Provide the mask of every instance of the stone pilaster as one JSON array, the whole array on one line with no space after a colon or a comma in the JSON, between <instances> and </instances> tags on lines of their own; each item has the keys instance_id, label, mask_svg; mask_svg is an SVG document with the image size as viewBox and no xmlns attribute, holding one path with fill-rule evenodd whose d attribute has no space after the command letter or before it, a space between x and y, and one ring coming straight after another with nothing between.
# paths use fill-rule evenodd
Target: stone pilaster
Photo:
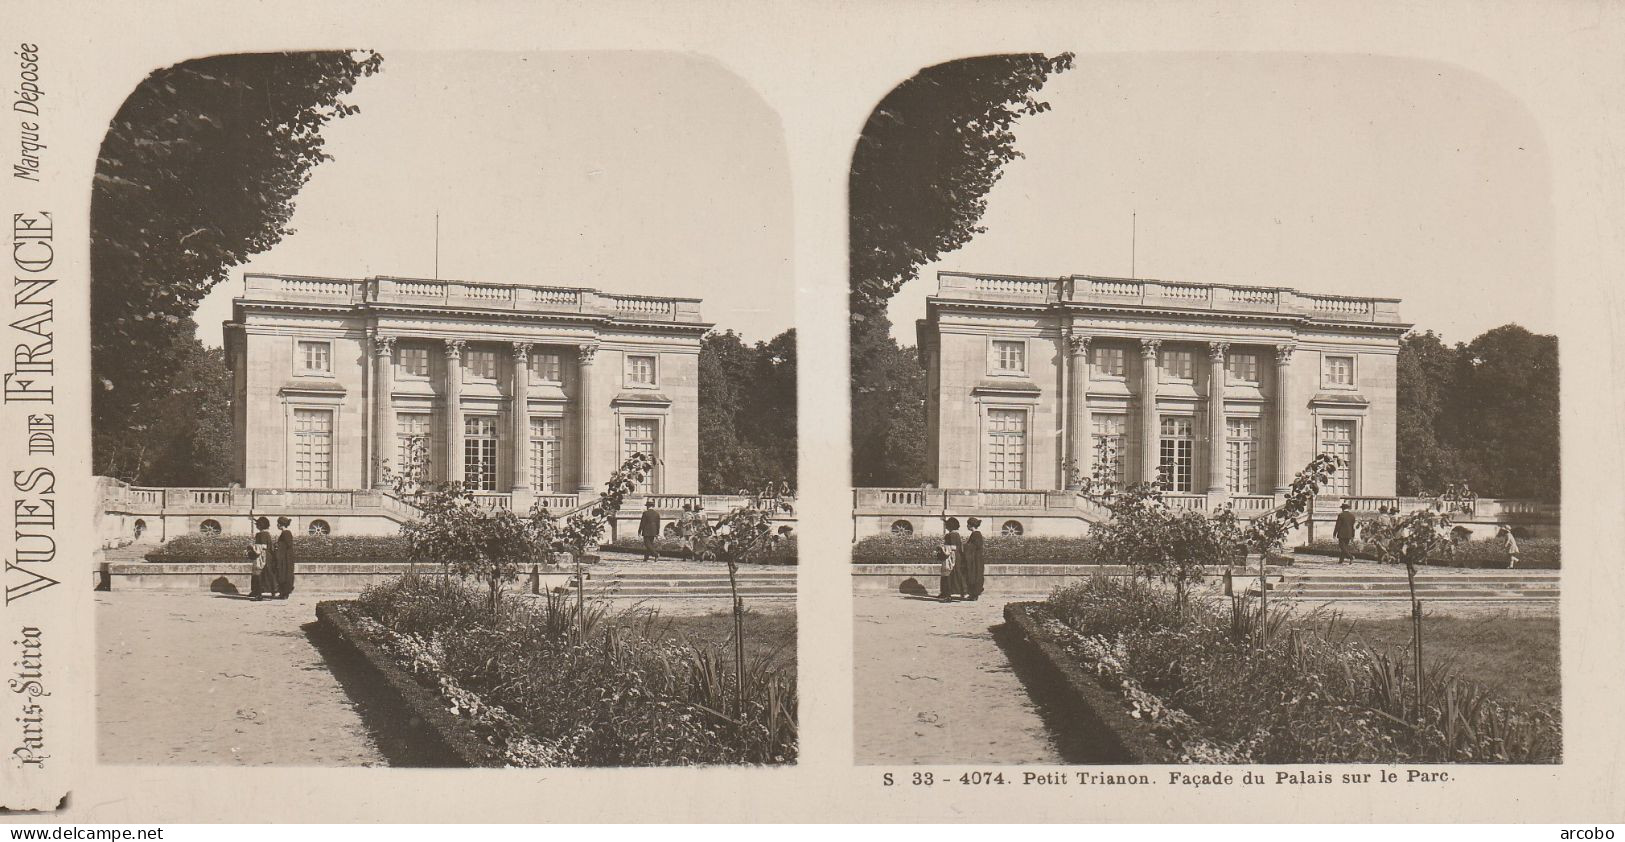
<instances>
[{"instance_id":1,"label":"stone pilaster","mask_svg":"<svg viewBox=\"0 0 1625 842\"><path fill-rule=\"evenodd\" d=\"M1223 496L1227 491L1226 474L1226 439L1227 435L1225 409L1226 375L1225 361L1228 343L1222 342L1209 342L1208 355L1210 363L1208 406L1209 433L1207 494Z\"/></svg>"},{"instance_id":2,"label":"stone pilaster","mask_svg":"<svg viewBox=\"0 0 1625 842\"><path fill-rule=\"evenodd\" d=\"M1089 365L1088 356L1091 337L1079 335L1068 336L1069 369L1067 403L1069 440L1067 444L1068 454L1078 472L1086 479L1092 475L1094 455L1090 446L1091 438L1091 420L1087 397L1089 382ZM1062 482L1064 488L1074 488L1073 484L1063 475Z\"/></svg>"},{"instance_id":3,"label":"stone pilaster","mask_svg":"<svg viewBox=\"0 0 1625 842\"><path fill-rule=\"evenodd\" d=\"M373 463L372 467L373 487L377 489L387 489L385 466L393 467L396 443L395 416L392 399L393 385L393 353L395 337L375 335L373 339L373 375L374 393L373 398L374 420L372 442Z\"/></svg>"},{"instance_id":4,"label":"stone pilaster","mask_svg":"<svg viewBox=\"0 0 1625 842\"><path fill-rule=\"evenodd\" d=\"M1153 481L1158 477L1160 428L1157 408L1158 362L1157 358L1161 343L1159 339L1141 339L1141 379L1139 392L1140 408L1140 478L1144 483Z\"/></svg>"},{"instance_id":5,"label":"stone pilaster","mask_svg":"<svg viewBox=\"0 0 1625 842\"><path fill-rule=\"evenodd\" d=\"M594 491L596 483L593 437L595 414L593 410L592 381L594 369L593 365L598 346L594 344L584 344L578 347L578 391L576 419L580 449L578 461L578 490L582 493L590 493Z\"/></svg>"},{"instance_id":6,"label":"stone pilaster","mask_svg":"<svg viewBox=\"0 0 1625 842\"><path fill-rule=\"evenodd\" d=\"M1295 476L1297 466L1293 454L1297 451L1293 440L1291 414L1295 400L1291 386L1291 361L1294 345L1280 345L1275 348L1275 367L1274 424L1276 480L1274 492L1281 495L1288 491Z\"/></svg>"},{"instance_id":7,"label":"stone pilaster","mask_svg":"<svg viewBox=\"0 0 1625 842\"><path fill-rule=\"evenodd\" d=\"M446 381L444 388L445 410L444 414L445 466L445 480L453 482L461 482L465 480L463 444L464 439L463 416L461 408L462 374L461 359L466 344L464 340L450 339L444 343Z\"/></svg>"},{"instance_id":8,"label":"stone pilaster","mask_svg":"<svg viewBox=\"0 0 1625 842\"><path fill-rule=\"evenodd\" d=\"M521 510L517 497L530 495L531 489L531 480L529 468L529 384L531 343L513 342L512 346L511 405L511 492L516 496L514 510Z\"/></svg>"}]
</instances>

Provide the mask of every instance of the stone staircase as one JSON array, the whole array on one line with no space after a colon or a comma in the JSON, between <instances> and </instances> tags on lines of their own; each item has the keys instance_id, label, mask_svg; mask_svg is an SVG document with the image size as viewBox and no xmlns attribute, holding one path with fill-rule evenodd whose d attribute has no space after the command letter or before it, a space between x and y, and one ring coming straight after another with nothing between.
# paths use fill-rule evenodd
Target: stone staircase
<instances>
[{"instance_id":1,"label":"stone staircase","mask_svg":"<svg viewBox=\"0 0 1625 842\"><path fill-rule=\"evenodd\" d=\"M727 571L719 565L715 571L614 569L590 571L587 575L585 590L591 596L637 599L708 599L729 598L731 594ZM740 595L749 599L794 599L796 595L796 568L790 567L781 570L764 571L760 570L741 571L738 576ZM565 586L573 587L573 581Z\"/></svg>"},{"instance_id":2,"label":"stone staircase","mask_svg":"<svg viewBox=\"0 0 1625 842\"><path fill-rule=\"evenodd\" d=\"M1419 573L1416 584L1418 597L1430 601L1474 601L1485 602L1538 600L1555 602L1560 596L1560 577L1558 571L1532 571L1513 571L1454 572L1446 574ZM1334 570L1297 571L1288 568L1283 570L1280 580L1269 583L1271 597L1306 602L1333 601L1343 602L1408 601L1409 591L1405 573L1338 572Z\"/></svg>"}]
</instances>

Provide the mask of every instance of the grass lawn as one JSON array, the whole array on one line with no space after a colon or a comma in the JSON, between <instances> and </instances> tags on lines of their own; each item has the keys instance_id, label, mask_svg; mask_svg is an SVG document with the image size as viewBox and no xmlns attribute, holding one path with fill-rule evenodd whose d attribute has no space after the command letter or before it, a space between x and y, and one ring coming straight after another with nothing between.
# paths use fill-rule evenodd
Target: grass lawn
<instances>
[{"instance_id":1,"label":"grass lawn","mask_svg":"<svg viewBox=\"0 0 1625 842\"><path fill-rule=\"evenodd\" d=\"M1430 663L1443 659L1453 661L1463 678L1477 681L1505 700L1560 705L1560 640L1558 617L1508 614L1487 614L1463 617L1437 615L1425 616L1423 623L1424 656ZM1362 641L1378 650L1408 651L1412 635L1409 617L1393 618L1345 618L1350 641Z\"/></svg>"},{"instance_id":2,"label":"grass lawn","mask_svg":"<svg viewBox=\"0 0 1625 842\"><path fill-rule=\"evenodd\" d=\"M747 607L744 623L747 660L770 655L778 663L794 666L796 660L796 616L791 611L757 611ZM663 618L659 623L663 635L671 639L684 639L698 643L702 642L731 646L733 631L732 613L730 608L689 616L675 616Z\"/></svg>"}]
</instances>

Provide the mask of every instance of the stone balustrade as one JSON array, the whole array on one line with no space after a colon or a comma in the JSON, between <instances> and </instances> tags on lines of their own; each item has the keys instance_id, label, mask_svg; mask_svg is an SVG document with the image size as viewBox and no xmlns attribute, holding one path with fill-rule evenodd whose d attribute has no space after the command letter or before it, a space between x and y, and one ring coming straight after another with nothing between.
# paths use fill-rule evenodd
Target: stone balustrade
<instances>
[{"instance_id":1,"label":"stone balustrade","mask_svg":"<svg viewBox=\"0 0 1625 842\"><path fill-rule=\"evenodd\" d=\"M938 274L938 296L945 299L1011 302L1128 305L1253 313L1278 313L1324 320L1399 324L1398 299L1342 296L1301 292L1292 288L1159 281L1152 279L1118 278L1079 275L1049 278L943 272Z\"/></svg>"},{"instance_id":2,"label":"stone balustrade","mask_svg":"<svg viewBox=\"0 0 1625 842\"><path fill-rule=\"evenodd\" d=\"M457 307L496 310L606 316L620 320L701 323L700 299L607 293L585 288L547 286L519 283L493 283L382 277L347 279L261 274L245 275L245 297L250 299L337 305L380 304Z\"/></svg>"}]
</instances>

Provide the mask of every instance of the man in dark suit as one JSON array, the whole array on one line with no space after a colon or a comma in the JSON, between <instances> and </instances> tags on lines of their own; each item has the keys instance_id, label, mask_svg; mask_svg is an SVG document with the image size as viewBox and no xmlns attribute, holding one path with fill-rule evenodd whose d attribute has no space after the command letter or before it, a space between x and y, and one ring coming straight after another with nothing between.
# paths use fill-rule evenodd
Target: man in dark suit
<instances>
[{"instance_id":1,"label":"man in dark suit","mask_svg":"<svg viewBox=\"0 0 1625 842\"><path fill-rule=\"evenodd\" d=\"M1339 545L1339 563L1349 563L1352 559L1350 544L1355 537L1356 521L1349 504L1343 503L1334 527L1334 535Z\"/></svg>"},{"instance_id":2,"label":"man in dark suit","mask_svg":"<svg viewBox=\"0 0 1625 842\"><path fill-rule=\"evenodd\" d=\"M276 596L287 600L294 588L295 566L295 556L294 539L290 529L291 519L283 515L276 520L280 531L274 546L274 562L276 569L276 581L279 589Z\"/></svg>"},{"instance_id":3,"label":"man in dark suit","mask_svg":"<svg viewBox=\"0 0 1625 842\"><path fill-rule=\"evenodd\" d=\"M643 540L644 550L643 561L659 560L656 540L660 537L661 529L661 523L659 514L655 507L655 503L652 499L647 502L645 510L640 518L639 533Z\"/></svg>"}]
</instances>

